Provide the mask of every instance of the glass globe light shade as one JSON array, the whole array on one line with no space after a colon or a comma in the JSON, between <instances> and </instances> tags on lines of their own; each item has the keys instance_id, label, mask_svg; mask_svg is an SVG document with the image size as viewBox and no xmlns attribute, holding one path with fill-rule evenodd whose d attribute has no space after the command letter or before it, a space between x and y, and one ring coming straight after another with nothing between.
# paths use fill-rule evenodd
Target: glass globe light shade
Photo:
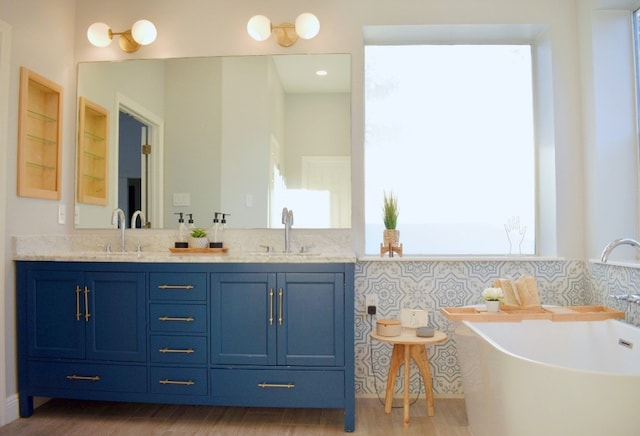
<instances>
[{"instance_id":1,"label":"glass globe light shade","mask_svg":"<svg viewBox=\"0 0 640 436\"><path fill-rule=\"evenodd\" d=\"M132 36L135 41L141 45L146 45L150 44L155 41L157 36L157 32L156 28L152 22L143 19L135 22L132 27L131 32Z\"/></svg>"},{"instance_id":2,"label":"glass globe light shade","mask_svg":"<svg viewBox=\"0 0 640 436\"><path fill-rule=\"evenodd\" d=\"M271 24L270 20L266 16L260 15L256 15L249 20L247 24L247 31L251 38L257 41L263 41L269 38L271 34Z\"/></svg>"},{"instance_id":3,"label":"glass globe light shade","mask_svg":"<svg viewBox=\"0 0 640 436\"><path fill-rule=\"evenodd\" d=\"M318 18L314 15L310 13L303 13L298 16L295 21L295 29L298 36L304 39L311 39L315 37L319 32L320 28L320 24Z\"/></svg>"},{"instance_id":4,"label":"glass globe light shade","mask_svg":"<svg viewBox=\"0 0 640 436\"><path fill-rule=\"evenodd\" d=\"M88 27L87 33L87 37L90 43L95 46L103 48L108 46L111 42L112 38L110 34L110 29L108 25L104 23L97 22Z\"/></svg>"}]
</instances>

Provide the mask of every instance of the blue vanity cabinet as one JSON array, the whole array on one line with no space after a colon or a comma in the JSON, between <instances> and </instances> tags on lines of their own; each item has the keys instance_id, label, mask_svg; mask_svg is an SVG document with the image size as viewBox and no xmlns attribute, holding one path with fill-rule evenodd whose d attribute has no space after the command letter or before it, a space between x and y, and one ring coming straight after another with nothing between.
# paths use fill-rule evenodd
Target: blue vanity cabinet
<instances>
[{"instance_id":1,"label":"blue vanity cabinet","mask_svg":"<svg viewBox=\"0 0 640 436\"><path fill-rule=\"evenodd\" d=\"M32 412L32 397L36 395L54 397L91 397L97 393L145 392L147 388L145 363L147 359L146 336L146 285L144 273L133 271L103 271L94 265L50 262L18 262L18 328L20 411L21 416L29 416Z\"/></svg>"},{"instance_id":2,"label":"blue vanity cabinet","mask_svg":"<svg viewBox=\"0 0 640 436\"><path fill-rule=\"evenodd\" d=\"M17 261L18 377L20 416L27 417L33 413L33 396L116 401L259 407L304 407L345 409L345 430L353 432L355 425L354 347L354 264L346 263L138 262L77 262Z\"/></svg>"},{"instance_id":3,"label":"blue vanity cabinet","mask_svg":"<svg viewBox=\"0 0 640 436\"><path fill-rule=\"evenodd\" d=\"M345 409L345 430L353 431L355 424L355 399L353 373L353 266L341 264L286 264L266 266L251 265L229 272L211 274L211 341L212 357L211 388L214 404L272 407L320 407Z\"/></svg>"}]
</instances>

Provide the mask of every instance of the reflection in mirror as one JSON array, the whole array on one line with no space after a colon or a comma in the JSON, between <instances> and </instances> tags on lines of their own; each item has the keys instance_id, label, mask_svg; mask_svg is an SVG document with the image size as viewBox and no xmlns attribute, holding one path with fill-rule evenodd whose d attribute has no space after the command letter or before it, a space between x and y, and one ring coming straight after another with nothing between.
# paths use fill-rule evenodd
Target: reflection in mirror
<instances>
[{"instance_id":1,"label":"reflection in mirror","mask_svg":"<svg viewBox=\"0 0 640 436\"><path fill-rule=\"evenodd\" d=\"M177 224L176 213L193 214L196 226L210 228L215 211L229 213L228 226L232 228L281 228L281 208L286 207L295 211L295 228L347 228L351 226L351 178L350 55L280 55L141 60L80 63L78 67L78 95L96 102L110 111L109 201L105 206L76 203L76 228L111 228L110 213L116 206L125 210L129 219L136 208L142 209L151 228L174 228ZM118 145L119 131L124 129L117 115L122 112L143 125L126 143L138 156L125 158L129 151ZM132 166L140 167L136 188L129 188L123 158L129 172ZM320 69L328 73L324 76L315 75ZM137 197L133 202L128 191ZM143 149L152 151L144 156Z\"/></svg>"}]
</instances>

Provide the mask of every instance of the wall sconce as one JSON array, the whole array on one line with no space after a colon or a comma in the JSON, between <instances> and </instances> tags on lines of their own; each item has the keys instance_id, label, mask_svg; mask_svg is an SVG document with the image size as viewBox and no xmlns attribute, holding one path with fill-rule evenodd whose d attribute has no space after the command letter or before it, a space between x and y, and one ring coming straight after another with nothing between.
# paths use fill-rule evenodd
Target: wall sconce
<instances>
[{"instance_id":1,"label":"wall sconce","mask_svg":"<svg viewBox=\"0 0 640 436\"><path fill-rule=\"evenodd\" d=\"M99 22L92 24L87 31L87 37L91 44L97 47L107 47L111 42L114 35L119 35L119 45L122 50L128 53L135 52L143 45L147 45L155 41L157 34L157 30L153 23L144 19L135 22L131 29L120 32L113 32L107 24Z\"/></svg>"},{"instance_id":2,"label":"wall sconce","mask_svg":"<svg viewBox=\"0 0 640 436\"><path fill-rule=\"evenodd\" d=\"M320 25L318 18L314 15L310 13L302 13L296 19L294 24L286 22L276 26L273 26L270 20L266 16L260 15L253 16L248 22L247 27L248 34L256 41L264 41L273 33L278 44L284 47L288 47L292 45L297 41L298 37L305 39L312 39L319 33Z\"/></svg>"}]
</instances>

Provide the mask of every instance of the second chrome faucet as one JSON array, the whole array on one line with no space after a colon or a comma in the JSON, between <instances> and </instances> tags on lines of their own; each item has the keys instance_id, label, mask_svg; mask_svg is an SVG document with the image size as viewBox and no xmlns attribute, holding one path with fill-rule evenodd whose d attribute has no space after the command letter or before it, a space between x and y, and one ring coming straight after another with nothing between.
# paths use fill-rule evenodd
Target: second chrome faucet
<instances>
[{"instance_id":1,"label":"second chrome faucet","mask_svg":"<svg viewBox=\"0 0 640 436\"><path fill-rule=\"evenodd\" d=\"M285 226L285 246L284 253L291 253L291 228L293 224L294 220L293 211L289 210L285 207L282 211L282 222Z\"/></svg>"}]
</instances>

